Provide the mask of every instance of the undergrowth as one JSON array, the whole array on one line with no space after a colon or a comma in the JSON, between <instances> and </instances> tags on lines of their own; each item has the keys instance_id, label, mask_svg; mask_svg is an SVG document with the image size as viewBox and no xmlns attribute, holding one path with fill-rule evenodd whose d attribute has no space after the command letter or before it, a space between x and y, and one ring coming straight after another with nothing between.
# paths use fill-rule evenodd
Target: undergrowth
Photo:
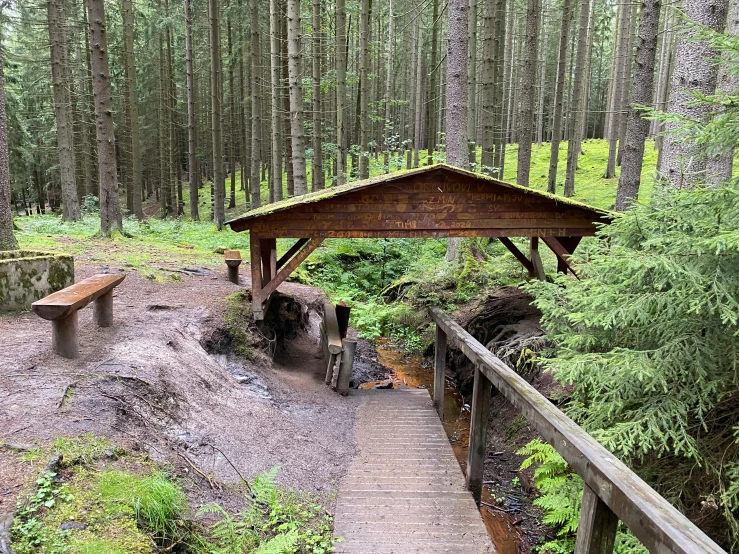
<instances>
[{"instance_id":1,"label":"undergrowth","mask_svg":"<svg viewBox=\"0 0 739 554\"><path fill-rule=\"evenodd\" d=\"M190 508L185 490L187 483L174 476L171 469L154 463L145 455L129 453L114 447L106 440L89 434L78 437L60 437L49 446L35 448L20 458L35 468L50 458L61 456L61 463L44 467L28 493L19 499L11 532L11 545L16 554L146 554L173 551L194 554L324 554L333 550L332 518L318 501L307 494L283 489L276 484L279 467L255 477L241 513L233 514L217 504L207 504L196 510Z\"/></svg>"}]
</instances>

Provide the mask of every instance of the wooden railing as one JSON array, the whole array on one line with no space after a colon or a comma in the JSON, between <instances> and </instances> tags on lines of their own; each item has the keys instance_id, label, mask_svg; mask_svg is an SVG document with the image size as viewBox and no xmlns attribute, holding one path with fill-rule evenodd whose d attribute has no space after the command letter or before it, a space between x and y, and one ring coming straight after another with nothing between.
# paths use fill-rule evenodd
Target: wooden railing
<instances>
[{"instance_id":1,"label":"wooden railing","mask_svg":"<svg viewBox=\"0 0 739 554\"><path fill-rule=\"evenodd\" d=\"M613 549L618 521L622 521L652 553L678 553L683 554L726 553L694 524L618 459L468 333L447 314L437 308L430 308L429 313L436 325L436 340L434 386L434 404L442 419L445 364L447 345L460 349L475 366L474 385L471 407L470 441L466 475L467 485L479 503L482 488L486 435L492 386L521 411L531 425L553 446L585 483L575 549L575 554L610 554Z\"/></svg>"}]
</instances>

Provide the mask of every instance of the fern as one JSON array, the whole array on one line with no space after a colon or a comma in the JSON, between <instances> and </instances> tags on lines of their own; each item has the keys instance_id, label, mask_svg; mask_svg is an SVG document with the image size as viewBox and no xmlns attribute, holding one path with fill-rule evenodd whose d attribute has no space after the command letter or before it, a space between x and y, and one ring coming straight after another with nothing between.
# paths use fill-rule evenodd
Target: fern
<instances>
[{"instance_id":1,"label":"fern","mask_svg":"<svg viewBox=\"0 0 739 554\"><path fill-rule=\"evenodd\" d=\"M297 551L297 546L299 537L297 530L293 530L285 534L278 535L267 542L259 546L252 554L291 554Z\"/></svg>"}]
</instances>

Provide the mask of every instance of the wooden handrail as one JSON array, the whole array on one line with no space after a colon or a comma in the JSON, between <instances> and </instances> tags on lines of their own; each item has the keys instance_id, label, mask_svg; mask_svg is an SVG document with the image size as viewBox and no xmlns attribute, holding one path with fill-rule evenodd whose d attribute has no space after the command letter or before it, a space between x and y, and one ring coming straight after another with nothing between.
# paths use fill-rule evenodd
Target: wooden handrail
<instances>
[{"instance_id":1,"label":"wooden handrail","mask_svg":"<svg viewBox=\"0 0 739 554\"><path fill-rule=\"evenodd\" d=\"M437 308L430 308L429 313L439 330L446 335L446 344L461 350L476 367L475 387L481 381L489 381L515 406L519 408L528 421L560 454L585 482L583 509L576 547L576 554L591 552L612 552L616 519L608 516L611 510L651 552L689 554L707 553L727 554L691 521L586 432L467 332L446 313ZM472 396L484 398L488 396L479 391ZM473 405L472 426L475 421ZM436 375L441 374L437 366Z\"/></svg>"}]
</instances>

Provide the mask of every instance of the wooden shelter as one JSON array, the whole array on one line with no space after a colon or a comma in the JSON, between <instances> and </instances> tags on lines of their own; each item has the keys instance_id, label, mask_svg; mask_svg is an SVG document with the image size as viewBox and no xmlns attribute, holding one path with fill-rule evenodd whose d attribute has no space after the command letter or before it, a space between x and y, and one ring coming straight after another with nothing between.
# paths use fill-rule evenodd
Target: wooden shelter
<instances>
[{"instance_id":1,"label":"wooden shelter","mask_svg":"<svg viewBox=\"0 0 739 554\"><path fill-rule=\"evenodd\" d=\"M255 209L227 223L235 232L250 230L250 251L254 316L258 320L263 319L266 304L271 294L326 238L377 238L496 237L503 243L534 277L545 278L538 250L539 238L557 255L559 271L571 270L567 259L574 251L582 237L595 235L599 224L607 224L613 214L569 199L537 191L445 165L433 165L418 169L388 174L292 198ZM293 238L298 239L287 252L277 259L276 238ZM510 237L531 237L528 257L517 248Z\"/></svg>"}]
</instances>

